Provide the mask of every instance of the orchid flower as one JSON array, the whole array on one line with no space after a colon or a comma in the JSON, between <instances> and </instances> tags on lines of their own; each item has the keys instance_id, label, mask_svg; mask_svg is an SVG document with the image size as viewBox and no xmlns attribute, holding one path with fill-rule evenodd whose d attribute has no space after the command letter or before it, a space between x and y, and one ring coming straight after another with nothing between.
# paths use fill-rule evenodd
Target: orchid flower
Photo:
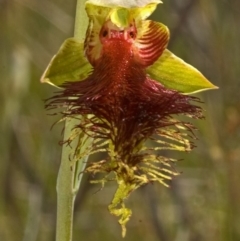
<instances>
[{"instance_id":1,"label":"orchid flower","mask_svg":"<svg viewBox=\"0 0 240 241\"><path fill-rule=\"evenodd\" d=\"M203 118L201 107L197 106L201 100L188 94L204 90L217 88L197 70L167 50L170 35L168 29L164 24L149 20L146 20L156 8L160 1L151 1L89 0L86 4L86 11L89 18L89 25L84 42L79 42L72 38L65 41L59 51L53 58L42 77L41 81L49 83L60 88L57 94L47 101L47 108L57 110L62 114L61 121L69 117L80 121L72 131L73 135L64 141L70 143L81 132L92 138L92 142L82 155L89 155L99 152L107 152L107 159L88 164L84 172L93 174L100 173L104 174L102 179L92 181L103 185L109 180L116 180L118 187L109 208L110 212L118 217L122 228L123 237L126 232L125 226L131 215L131 210L125 207L124 201L131 192L144 185L156 181L168 187L170 179L179 174L174 167L176 160L162 154L164 150L190 151L195 145L191 142L195 137L194 131L195 127L187 121L179 120L179 115L197 119ZM150 140L155 143L153 147L147 147L146 142Z\"/></svg>"}]
</instances>

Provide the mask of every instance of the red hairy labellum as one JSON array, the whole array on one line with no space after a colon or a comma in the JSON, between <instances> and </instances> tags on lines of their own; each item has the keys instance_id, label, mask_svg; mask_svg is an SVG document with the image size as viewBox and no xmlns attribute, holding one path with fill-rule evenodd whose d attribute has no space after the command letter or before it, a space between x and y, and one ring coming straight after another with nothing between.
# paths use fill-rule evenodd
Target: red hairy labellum
<instances>
[{"instance_id":1,"label":"red hairy labellum","mask_svg":"<svg viewBox=\"0 0 240 241\"><path fill-rule=\"evenodd\" d=\"M117 26L108 18L101 26L97 25L94 18L89 28L85 42L85 53L93 68L92 73L83 81L65 83L61 92L52 98L48 104L49 108L62 106L67 107L62 116L76 118L82 115L82 120L75 128L82 130L88 135L94 138L95 142L105 144L94 145L89 148L89 155L104 147L109 155L109 164L102 165L99 171L106 172L114 171L118 178L124 179L124 183L139 183L139 173L143 172L144 167L140 167L142 162L146 164L146 160L153 161L154 165L148 168L148 177L143 183L155 180L156 174L154 170L155 160L159 163L166 162L166 159L158 155L152 156L152 152L148 152L144 146L145 141L150 138L156 141L160 147L156 147L155 150L167 149L190 150L194 145L184 137L192 135L193 126L188 123L176 120L173 116L181 114L196 118L202 118L201 109L190 102L199 100L195 97L191 97L166 88L146 75L146 67L152 64L162 53L166 47L169 39L169 34L166 26L150 21L130 21L128 26L122 27ZM167 169L163 169L169 174L169 165ZM92 28L92 23L99 27ZM98 171L92 170L90 166L87 170ZM161 177L159 181L164 182Z\"/></svg>"},{"instance_id":2,"label":"red hairy labellum","mask_svg":"<svg viewBox=\"0 0 240 241\"><path fill-rule=\"evenodd\" d=\"M91 114L91 118L87 118L75 128L81 129L89 135L93 137L111 141L115 153L122 162L134 166L143 160L138 156L137 160L132 154L142 145L144 141L156 134L157 135L166 137L166 133L160 129L174 127L177 134L179 125L191 129L190 125L173 119L172 115L183 114L198 118L202 116L200 108L195 106L190 103L191 100L197 100L196 98L184 95L172 90L165 89L161 84L149 78L146 74L145 69L137 59L134 53L133 44L130 37L126 37L126 32L118 31L115 29L108 29L108 34L100 37L102 42L101 57L94 64L94 69L88 78L83 81L71 83L70 82L63 85L64 90L57 96L52 99L50 106L66 105L67 109L64 113L65 118L77 115L87 116ZM107 27L105 25L100 35L102 35Z\"/></svg>"},{"instance_id":3,"label":"red hairy labellum","mask_svg":"<svg viewBox=\"0 0 240 241\"><path fill-rule=\"evenodd\" d=\"M127 163L131 166L137 163L132 159L132 155L147 139L156 134L166 136L165 132L162 132L161 128L174 127L177 134L179 124L190 130L190 125L173 119L172 115L183 114L197 118L201 117L201 109L191 104L190 101L198 99L184 95L172 90L166 89L159 83L151 79L146 73L145 68L153 62L162 52L166 47L168 40L168 32L158 28L156 23L149 21L140 23L147 26L147 31L139 33L134 20L134 19L126 28L120 28L115 25L108 19L99 30L97 37L94 31L90 32L85 42L85 53L93 67L93 71L86 80L78 82L70 82L63 85L64 90L58 95L52 98L48 106L52 107L61 105L67 107L67 110L62 114L66 117L72 117L81 115L87 117L75 128L80 128L90 136L107 140L111 142L118 157L122 162ZM146 29L142 25L142 29ZM190 148L186 146L186 150Z\"/></svg>"}]
</instances>

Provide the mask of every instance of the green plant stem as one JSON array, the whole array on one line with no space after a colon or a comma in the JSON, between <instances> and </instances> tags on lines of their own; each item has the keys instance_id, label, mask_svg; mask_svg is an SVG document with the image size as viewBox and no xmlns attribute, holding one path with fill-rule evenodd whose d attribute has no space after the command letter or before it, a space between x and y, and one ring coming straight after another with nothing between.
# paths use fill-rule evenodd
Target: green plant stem
<instances>
[{"instance_id":1,"label":"green plant stem","mask_svg":"<svg viewBox=\"0 0 240 241\"><path fill-rule=\"evenodd\" d=\"M82 160L77 160L78 154L75 155L73 161L69 161L69 156L73 154L74 150L78 147L78 151L83 152L86 147L90 144L91 140L87 138L83 133L71 143L71 147L65 144L62 149L61 163L58 175L57 184L57 216L56 237L56 241L72 241L73 212L74 214L74 201L80 185L82 177L82 171L84 170L86 163L88 157L87 156L81 159ZM74 37L81 41L84 39L85 34L88 20L85 11L85 0L78 0L77 3L75 23ZM65 140L69 138L71 134L72 130L77 123L77 120L72 119L68 119L65 123L64 138Z\"/></svg>"},{"instance_id":2,"label":"green plant stem","mask_svg":"<svg viewBox=\"0 0 240 241\"><path fill-rule=\"evenodd\" d=\"M87 28L88 22L88 18L85 9L85 4L86 0L77 0L76 13L75 21L74 34L74 38L75 38L80 41L83 41L85 37L85 35Z\"/></svg>"}]
</instances>

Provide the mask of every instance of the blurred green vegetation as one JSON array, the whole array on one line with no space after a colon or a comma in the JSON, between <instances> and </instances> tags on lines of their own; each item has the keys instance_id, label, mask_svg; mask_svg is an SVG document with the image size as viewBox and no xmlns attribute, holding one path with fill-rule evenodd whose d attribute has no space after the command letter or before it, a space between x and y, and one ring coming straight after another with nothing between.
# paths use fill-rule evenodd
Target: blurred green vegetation
<instances>
[{"instance_id":1,"label":"blurred green vegetation","mask_svg":"<svg viewBox=\"0 0 240 241\"><path fill-rule=\"evenodd\" d=\"M204 101L206 120L195 122L199 129L197 146L192 153L178 155L177 157L185 160L177 164L177 169L184 173L174 180L170 189L156 184L147 186L133 193L127 203L133 210L133 215L128 225L126 240L177 241L240 241L240 192L239 188L240 178L240 100L239 96L240 86L240 0L165 0L163 5L159 6L153 17L169 26L171 34L170 50L199 69L211 81L221 89L215 91L205 92L199 95ZM55 237L56 207L56 195L55 186L60 159L61 147L57 144L61 139L62 126L57 125L51 130L52 125L58 118L46 114L43 100L51 96L55 89L48 85L40 84L39 79L50 59L65 39L72 36L76 1L52 0L33 1L29 0L0 0L0 112L1 116L0 155L0 241L53 241ZM122 240L120 228L115 217L108 213L107 206L111 200L115 187L111 182L101 191L99 186L90 184L86 175L76 202L74 229L74 240Z\"/></svg>"}]
</instances>

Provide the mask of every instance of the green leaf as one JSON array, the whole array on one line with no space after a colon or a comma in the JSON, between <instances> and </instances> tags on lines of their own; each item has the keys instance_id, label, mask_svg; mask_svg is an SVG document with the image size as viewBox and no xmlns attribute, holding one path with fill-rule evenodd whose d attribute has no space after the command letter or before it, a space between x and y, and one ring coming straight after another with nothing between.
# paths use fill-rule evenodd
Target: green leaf
<instances>
[{"instance_id":1,"label":"green leaf","mask_svg":"<svg viewBox=\"0 0 240 241\"><path fill-rule=\"evenodd\" d=\"M84 50L83 43L78 42L75 38L69 38L64 42L57 53L52 59L46 69L41 79L41 83L47 83L51 84L55 86L61 86L64 82L69 81L79 81L84 79L88 76L92 69L92 67L84 55Z\"/></svg>"},{"instance_id":2,"label":"green leaf","mask_svg":"<svg viewBox=\"0 0 240 241\"><path fill-rule=\"evenodd\" d=\"M147 68L147 72L150 76L152 78L156 80L168 88L176 90L183 93L194 93L210 89L217 89L218 87L214 85L205 78L197 69L190 65L185 62L166 49L158 60L154 64Z\"/></svg>"}]
</instances>

